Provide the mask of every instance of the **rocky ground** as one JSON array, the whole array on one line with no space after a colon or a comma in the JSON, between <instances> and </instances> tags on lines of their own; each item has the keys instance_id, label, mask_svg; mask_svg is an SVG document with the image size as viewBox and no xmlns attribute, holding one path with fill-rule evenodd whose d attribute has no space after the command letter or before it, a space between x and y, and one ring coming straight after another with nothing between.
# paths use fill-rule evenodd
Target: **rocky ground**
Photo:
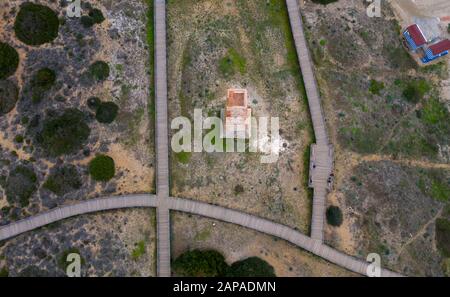
<instances>
[{"instance_id":1,"label":"rocky ground","mask_svg":"<svg viewBox=\"0 0 450 297\"><path fill-rule=\"evenodd\" d=\"M83 1L83 15L87 15L90 8L99 8L103 13L105 21L88 28L82 25L80 18L70 18L65 15L64 1L45 3L59 15L60 25L58 37L52 42L39 46L28 46L16 39L13 27L16 15L22 1L2 1L1 6L0 38L15 48L19 52L20 62L18 72L8 80L14 81L20 89L19 99L15 108L10 113L0 116L0 175L3 181L0 187L0 206L2 210L0 217L0 224L4 224L31 214L72 201L86 199L103 195L139 192L149 192L154 190L154 168L153 125L151 119L151 71L146 34L147 16L146 2L142 1L97 1L93 2ZM51 115L58 115L69 108L80 109L91 132L80 150L60 156L52 156L37 143L36 128L29 128L34 125L40 127L43 121ZM6 201L7 181L11 171L19 165L25 165L35 173L35 190L31 196L29 206L21 208ZM74 164L80 174L81 187L63 195L56 195L42 187L52 169L63 165ZM116 175L107 182L96 182L88 176L88 164L93 157L99 153L106 154L114 159L116 167ZM54 70L56 74L56 83L52 88L43 94L39 102L33 102L31 91L34 72L45 67ZM112 123L101 123L96 120L93 112L88 106L89 97L97 97L104 102L112 102L118 106L118 115ZM94 61L105 61L109 66L109 76L103 82L96 82L88 77L88 68Z\"/></svg>"},{"instance_id":2,"label":"rocky ground","mask_svg":"<svg viewBox=\"0 0 450 297\"><path fill-rule=\"evenodd\" d=\"M205 201L238 209L290 225L306 233L309 229L311 201L306 188L305 161L308 157L307 148L311 141L310 125L298 67L284 1L268 1L263 5L258 1L168 1L168 42L169 112L171 120L181 115L193 119L194 108L202 108L204 116L217 116L225 106L227 88L247 88L249 95L249 104L255 117L279 117L282 141L278 147L281 155L275 163L261 165L259 153L189 153L171 155L172 195Z\"/></svg>"},{"instance_id":3,"label":"rocky ground","mask_svg":"<svg viewBox=\"0 0 450 297\"><path fill-rule=\"evenodd\" d=\"M390 7L383 3L381 18L369 18L366 14L366 5L361 1L342 0L325 6L308 2L302 4L308 37L323 98L328 125L336 151L336 180L335 189L329 197L328 205L339 206L343 214L343 223L338 227L326 225L326 243L363 259L370 253L375 252L381 255L383 265L407 275L445 275L447 257L438 246L435 221L443 217L450 198L449 159L448 150L449 140L449 103L440 96L440 84L448 75L446 63L440 63L431 67L419 68L409 56L401 44L400 33L401 28ZM417 98L408 97L406 90L410 85L422 90Z\"/></svg>"},{"instance_id":4,"label":"rocky ground","mask_svg":"<svg viewBox=\"0 0 450 297\"><path fill-rule=\"evenodd\" d=\"M67 265L65 257L70 253L78 253L81 257L81 276L155 276L155 236L155 210L135 210L116 211L90 215L85 215L59 222L33 232L21 235L0 245L0 271L7 271L10 276L66 276L65 269Z\"/></svg>"}]
</instances>

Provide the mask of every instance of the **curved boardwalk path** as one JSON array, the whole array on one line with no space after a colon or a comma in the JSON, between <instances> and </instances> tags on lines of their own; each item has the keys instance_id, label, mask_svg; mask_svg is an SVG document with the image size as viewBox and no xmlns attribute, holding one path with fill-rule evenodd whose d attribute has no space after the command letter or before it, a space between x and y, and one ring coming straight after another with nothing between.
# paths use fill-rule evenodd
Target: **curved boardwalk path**
<instances>
[{"instance_id":1,"label":"curved boardwalk path","mask_svg":"<svg viewBox=\"0 0 450 297\"><path fill-rule=\"evenodd\" d=\"M169 194L169 170L168 133L168 118L167 95L167 67L166 30L166 0L154 0L155 44L155 83L156 105L156 186L158 200L157 217L157 272L158 276L167 277L171 275L170 268L170 216L169 211L164 200L168 198Z\"/></svg>"},{"instance_id":2,"label":"curved boardwalk path","mask_svg":"<svg viewBox=\"0 0 450 297\"><path fill-rule=\"evenodd\" d=\"M286 0L287 7L293 36L307 96L316 142L311 148L310 175L310 179L309 186L314 189L311 228L311 237L323 243L323 235L325 208L327 191L331 189L331 174L333 170L333 147L330 145L327 133L324 115L321 106L320 96L315 77L304 31L303 24L297 0Z\"/></svg>"},{"instance_id":3,"label":"curved boardwalk path","mask_svg":"<svg viewBox=\"0 0 450 297\"><path fill-rule=\"evenodd\" d=\"M179 198L165 198L165 207L171 210L185 212L239 225L283 239L303 249L351 271L365 275L368 263L345 254L329 247L289 227L255 216L238 211L197 201ZM82 201L78 204L60 207L46 212L11 224L0 228L0 240L4 240L57 221L72 217L78 215L99 211L133 207L158 207L158 198L153 195L129 195L125 196ZM401 276L401 275L382 268L382 276Z\"/></svg>"}]
</instances>

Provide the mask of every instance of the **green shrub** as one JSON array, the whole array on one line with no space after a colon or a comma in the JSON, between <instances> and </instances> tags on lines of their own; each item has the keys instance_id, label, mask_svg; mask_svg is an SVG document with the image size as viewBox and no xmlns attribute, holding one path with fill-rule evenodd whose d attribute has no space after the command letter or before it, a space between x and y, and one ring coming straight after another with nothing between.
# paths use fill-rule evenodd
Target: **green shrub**
<instances>
[{"instance_id":1,"label":"green shrub","mask_svg":"<svg viewBox=\"0 0 450 297\"><path fill-rule=\"evenodd\" d=\"M77 169L74 165L65 165L52 170L51 174L49 176L43 186L45 188L57 195L61 196L66 194L74 190L80 189L82 185L81 179Z\"/></svg>"},{"instance_id":2,"label":"green shrub","mask_svg":"<svg viewBox=\"0 0 450 297\"><path fill-rule=\"evenodd\" d=\"M228 270L226 276L233 277L276 277L273 267L265 261L257 257L251 257L244 260L238 261L232 264Z\"/></svg>"},{"instance_id":3,"label":"green shrub","mask_svg":"<svg viewBox=\"0 0 450 297\"><path fill-rule=\"evenodd\" d=\"M373 79L369 81L371 82L370 83L369 90L372 94L379 95L380 95L381 90L385 89L383 88L385 87L383 82L379 82Z\"/></svg>"},{"instance_id":4,"label":"green shrub","mask_svg":"<svg viewBox=\"0 0 450 297\"><path fill-rule=\"evenodd\" d=\"M87 100L87 104L88 106L91 110L95 110L96 111L100 105L101 104L101 100L97 97L91 97Z\"/></svg>"},{"instance_id":5,"label":"green shrub","mask_svg":"<svg viewBox=\"0 0 450 297\"><path fill-rule=\"evenodd\" d=\"M430 91L431 87L428 82L422 79L418 80L417 80L410 82L404 90L403 93L404 98L413 103L417 103L421 100L423 99L424 95Z\"/></svg>"},{"instance_id":6,"label":"green shrub","mask_svg":"<svg viewBox=\"0 0 450 297\"><path fill-rule=\"evenodd\" d=\"M9 275L9 273L6 267L3 267L0 271L0 277L8 277Z\"/></svg>"},{"instance_id":7,"label":"green shrub","mask_svg":"<svg viewBox=\"0 0 450 297\"><path fill-rule=\"evenodd\" d=\"M51 87L55 84L56 80L56 72L51 69L47 68L43 68L43 69L38 70L31 82L32 101L35 103L41 102L43 94L51 89Z\"/></svg>"},{"instance_id":8,"label":"green shrub","mask_svg":"<svg viewBox=\"0 0 450 297\"><path fill-rule=\"evenodd\" d=\"M0 80L4 79L12 75L16 72L19 62L19 56L17 52L14 48L7 44L2 42L0 42Z\"/></svg>"},{"instance_id":9,"label":"green shrub","mask_svg":"<svg viewBox=\"0 0 450 297\"><path fill-rule=\"evenodd\" d=\"M89 18L90 16L95 24L99 24L103 22L105 19L101 10L97 9L91 9L89 13Z\"/></svg>"},{"instance_id":10,"label":"green shrub","mask_svg":"<svg viewBox=\"0 0 450 297\"><path fill-rule=\"evenodd\" d=\"M436 221L436 238L437 246L441 253L446 257L450 257L450 221L445 219L438 218Z\"/></svg>"},{"instance_id":11,"label":"green shrub","mask_svg":"<svg viewBox=\"0 0 450 297\"><path fill-rule=\"evenodd\" d=\"M37 135L36 139L38 144L49 154L53 156L58 156L75 152L82 148L83 143L87 140L90 134L90 129L86 123L84 114L79 109L67 109L59 116L54 117L48 115L43 124L43 128Z\"/></svg>"},{"instance_id":12,"label":"green shrub","mask_svg":"<svg viewBox=\"0 0 450 297\"><path fill-rule=\"evenodd\" d=\"M239 184L240 185L236 185L234 189L234 193L236 196L244 192L244 190L243 186Z\"/></svg>"},{"instance_id":13,"label":"green shrub","mask_svg":"<svg viewBox=\"0 0 450 297\"><path fill-rule=\"evenodd\" d=\"M183 164L188 164L191 156L191 152L180 152L175 154L177 161Z\"/></svg>"},{"instance_id":14,"label":"green shrub","mask_svg":"<svg viewBox=\"0 0 450 297\"><path fill-rule=\"evenodd\" d=\"M132 259L136 261L138 259L143 255L144 255L146 251L145 246L145 241L143 240L137 243L135 249L132 251L131 255Z\"/></svg>"},{"instance_id":15,"label":"green shrub","mask_svg":"<svg viewBox=\"0 0 450 297\"><path fill-rule=\"evenodd\" d=\"M71 264L71 262L68 262L67 259L68 255L73 253L76 254L80 255L80 259L81 265L85 265L85 261L83 257L81 257L81 255L80 251L76 248L70 248L61 253L61 254L58 259L58 266L65 272L66 272L69 264Z\"/></svg>"},{"instance_id":16,"label":"green shrub","mask_svg":"<svg viewBox=\"0 0 450 297\"><path fill-rule=\"evenodd\" d=\"M177 258L172 264L173 270L177 276L196 277L215 277L222 276L227 272L228 266L222 254L216 251L212 250L207 250L203 251L199 250L193 250L184 253Z\"/></svg>"},{"instance_id":17,"label":"green shrub","mask_svg":"<svg viewBox=\"0 0 450 297\"><path fill-rule=\"evenodd\" d=\"M240 55L237 51L233 49L229 49L227 55L221 59L220 58L219 65L219 69L222 74L226 77L228 77L235 74L236 70L243 74L246 72L246 62L245 58Z\"/></svg>"},{"instance_id":18,"label":"green shrub","mask_svg":"<svg viewBox=\"0 0 450 297\"><path fill-rule=\"evenodd\" d=\"M96 112L96 118L98 122L107 124L112 123L115 119L117 115L119 107L115 103L111 102L104 102L99 105Z\"/></svg>"},{"instance_id":19,"label":"green shrub","mask_svg":"<svg viewBox=\"0 0 450 297\"><path fill-rule=\"evenodd\" d=\"M93 179L97 181L108 181L115 176L115 165L114 161L111 157L104 155L97 155L89 164L89 172Z\"/></svg>"},{"instance_id":20,"label":"green shrub","mask_svg":"<svg viewBox=\"0 0 450 297\"><path fill-rule=\"evenodd\" d=\"M20 205L21 207L25 207L29 205L29 200L32 195L37 189L37 177L33 169L27 167L22 165L20 165L10 172L6 182L6 196L8 201L11 205L16 204Z\"/></svg>"},{"instance_id":21,"label":"green shrub","mask_svg":"<svg viewBox=\"0 0 450 297\"><path fill-rule=\"evenodd\" d=\"M15 34L19 40L28 45L36 46L53 41L58 36L59 26L59 20L57 14L47 6L27 2L21 5L20 10L16 18L14 26Z\"/></svg>"},{"instance_id":22,"label":"green shrub","mask_svg":"<svg viewBox=\"0 0 450 297\"><path fill-rule=\"evenodd\" d=\"M339 207L335 206L329 206L326 212L327 223L331 225L337 227L341 225L343 221L343 216L342 212Z\"/></svg>"},{"instance_id":23,"label":"green shrub","mask_svg":"<svg viewBox=\"0 0 450 297\"><path fill-rule=\"evenodd\" d=\"M81 24L86 28L90 28L91 27L95 24L93 19L91 17L87 16L82 16L80 19Z\"/></svg>"},{"instance_id":24,"label":"green shrub","mask_svg":"<svg viewBox=\"0 0 450 297\"><path fill-rule=\"evenodd\" d=\"M23 143L24 139L23 135L16 135L14 139L15 142L18 143Z\"/></svg>"},{"instance_id":25,"label":"green shrub","mask_svg":"<svg viewBox=\"0 0 450 297\"><path fill-rule=\"evenodd\" d=\"M109 65L106 62L102 61L95 61L89 68L89 73L91 78L97 81L103 81L107 79L109 77L110 71Z\"/></svg>"},{"instance_id":26,"label":"green shrub","mask_svg":"<svg viewBox=\"0 0 450 297\"><path fill-rule=\"evenodd\" d=\"M18 95L19 91L15 83L5 80L0 80L0 116L4 115L8 113L13 110L15 106L18 99Z\"/></svg>"}]
</instances>

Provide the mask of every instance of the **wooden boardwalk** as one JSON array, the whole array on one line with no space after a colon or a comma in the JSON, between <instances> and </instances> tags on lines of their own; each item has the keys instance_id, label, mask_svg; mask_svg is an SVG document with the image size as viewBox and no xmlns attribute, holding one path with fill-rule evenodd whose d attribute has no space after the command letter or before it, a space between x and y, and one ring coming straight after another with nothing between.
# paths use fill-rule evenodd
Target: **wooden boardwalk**
<instances>
[{"instance_id":1,"label":"wooden boardwalk","mask_svg":"<svg viewBox=\"0 0 450 297\"><path fill-rule=\"evenodd\" d=\"M167 277L171 275L170 268L170 214L168 208L164 206L164 199L167 199L169 195L169 171L168 130L167 77L167 58L166 35L166 0L154 0L155 34L155 84L156 106L156 188L158 200L157 219L157 270L158 276Z\"/></svg>"},{"instance_id":2,"label":"wooden boardwalk","mask_svg":"<svg viewBox=\"0 0 450 297\"><path fill-rule=\"evenodd\" d=\"M329 141L326 127L324 114L322 110L320 96L312 65L312 62L305 37L303 24L297 0L286 0L290 22L300 66L306 91L316 142L311 149L310 174L310 179L309 186L314 189L312 217L311 224L311 237L319 242L323 242L323 233L327 191L331 188L332 180L331 175L333 171L333 148Z\"/></svg>"},{"instance_id":3,"label":"wooden boardwalk","mask_svg":"<svg viewBox=\"0 0 450 297\"><path fill-rule=\"evenodd\" d=\"M327 260L335 264L362 275L366 275L368 263L364 261L355 258L333 249L301 233L294 229L272 221L238 211L193 200L178 198L167 198L163 201L164 206L160 211L158 198L154 195L128 195L120 197L114 197L83 201L78 204L60 207L25 219L0 228L0 240L4 240L18 235L44 226L51 223L78 215L99 211L133 207L158 207L157 212L167 212L170 210L185 212L235 224L283 239L301 248ZM381 275L390 277L401 275L382 268ZM158 241L158 248L164 249L170 247L164 246L165 241ZM162 218L166 218L169 216L164 214Z\"/></svg>"}]
</instances>

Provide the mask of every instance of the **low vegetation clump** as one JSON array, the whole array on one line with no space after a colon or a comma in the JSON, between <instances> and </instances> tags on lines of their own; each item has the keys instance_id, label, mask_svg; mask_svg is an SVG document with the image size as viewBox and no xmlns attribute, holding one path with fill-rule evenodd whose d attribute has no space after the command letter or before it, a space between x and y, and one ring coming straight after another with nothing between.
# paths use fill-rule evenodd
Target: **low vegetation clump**
<instances>
[{"instance_id":1,"label":"low vegetation clump","mask_svg":"<svg viewBox=\"0 0 450 297\"><path fill-rule=\"evenodd\" d=\"M135 248L132 252L131 255L132 259L136 261L137 260L143 255L144 255L146 251L145 246L145 241L143 240L137 243Z\"/></svg>"},{"instance_id":2,"label":"low vegetation clump","mask_svg":"<svg viewBox=\"0 0 450 297\"><path fill-rule=\"evenodd\" d=\"M95 25L95 24L99 24L103 22L105 19L101 10L97 9L91 9L88 15L86 16L82 16L80 20L82 24L85 28L89 28Z\"/></svg>"},{"instance_id":3,"label":"low vegetation clump","mask_svg":"<svg viewBox=\"0 0 450 297\"><path fill-rule=\"evenodd\" d=\"M180 152L175 154L177 161L183 164L188 164L190 160L191 154L190 152Z\"/></svg>"},{"instance_id":4,"label":"low vegetation clump","mask_svg":"<svg viewBox=\"0 0 450 297\"><path fill-rule=\"evenodd\" d=\"M6 182L6 195L8 202L12 205L18 205L22 207L25 207L29 205L29 200L32 195L37 189L37 177L33 169L23 165L19 165L14 169L10 172Z\"/></svg>"},{"instance_id":5,"label":"low vegetation clump","mask_svg":"<svg viewBox=\"0 0 450 297\"><path fill-rule=\"evenodd\" d=\"M98 122L108 124L113 122L117 116L119 107L114 103L112 102L103 102L101 103L100 103L96 111L96 118Z\"/></svg>"},{"instance_id":6,"label":"low vegetation clump","mask_svg":"<svg viewBox=\"0 0 450 297\"><path fill-rule=\"evenodd\" d=\"M12 82L7 80L0 80L0 116L4 115L8 113L13 110L16 104L18 99L18 95L19 91L15 83Z\"/></svg>"},{"instance_id":7,"label":"low vegetation clump","mask_svg":"<svg viewBox=\"0 0 450 297\"><path fill-rule=\"evenodd\" d=\"M2 42L0 42L0 80L4 79L12 75L16 72L19 62L19 56L17 52L14 48L7 44Z\"/></svg>"},{"instance_id":8,"label":"low vegetation clump","mask_svg":"<svg viewBox=\"0 0 450 297\"><path fill-rule=\"evenodd\" d=\"M173 269L176 274L180 276L193 277L217 277L225 275L228 268L228 266L223 255L217 251L211 250L207 250L203 251L199 250L192 250L184 253L177 258L173 263Z\"/></svg>"},{"instance_id":9,"label":"low vegetation clump","mask_svg":"<svg viewBox=\"0 0 450 297\"><path fill-rule=\"evenodd\" d=\"M9 273L6 267L2 267L4 268L0 269L0 277L8 277L9 275Z\"/></svg>"},{"instance_id":10,"label":"low vegetation clump","mask_svg":"<svg viewBox=\"0 0 450 297\"><path fill-rule=\"evenodd\" d=\"M58 36L59 26L59 20L57 14L47 6L27 2L20 6L20 10L16 18L14 26L15 33L18 39L27 45L36 46L44 44L53 41Z\"/></svg>"},{"instance_id":11,"label":"low vegetation clump","mask_svg":"<svg viewBox=\"0 0 450 297\"><path fill-rule=\"evenodd\" d=\"M276 277L273 267L265 261L257 257L251 257L244 260L238 261L232 264L228 270L227 276L234 277Z\"/></svg>"},{"instance_id":12,"label":"low vegetation clump","mask_svg":"<svg viewBox=\"0 0 450 297\"><path fill-rule=\"evenodd\" d=\"M109 65L106 62L102 61L95 61L89 68L89 74L91 78L97 81L103 81L107 79L109 77L110 71Z\"/></svg>"},{"instance_id":13,"label":"low vegetation clump","mask_svg":"<svg viewBox=\"0 0 450 297\"><path fill-rule=\"evenodd\" d=\"M217 251L213 250L207 250L203 251L199 250L194 250L183 253L173 263L173 269L176 274L180 276L193 277L276 277L273 267L263 260L257 257L252 257L234 263L230 266L226 263L223 255Z\"/></svg>"},{"instance_id":14,"label":"low vegetation clump","mask_svg":"<svg viewBox=\"0 0 450 297\"><path fill-rule=\"evenodd\" d=\"M47 179L43 186L45 188L57 195L61 196L73 191L81 188L82 182L79 174L77 168L73 165L64 165L53 170Z\"/></svg>"},{"instance_id":15,"label":"low vegetation clump","mask_svg":"<svg viewBox=\"0 0 450 297\"><path fill-rule=\"evenodd\" d=\"M427 93L431 90L431 87L428 82L422 79L419 80L411 81L406 87L403 92L403 95L405 99L412 103L418 103L425 95Z\"/></svg>"},{"instance_id":16,"label":"low vegetation clump","mask_svg":"<svg viewBox=\"0 0 450 297\"><path fill-rule=\"evenodd\" d=\"M115 176L115 165L114 161L111 157L104 155L97 155L89 164L89 172L93 179L97 181L108 181Z\"/></svg>"},{"instance_id":17,"label":"low vegetation clump","mask_svg":"<svg viewBox=\"0 0 450 297\"><path fill-rule=\"evenodd\" d=\"M329 206L326 212L327 223L331 225L337 227L341 225L343 221L343 216L342 212L339 207L335 206Z\"/></svg>"},{"instance_id":18,"label":"low vegetation clump","mask_svg":"<svg viewBox=\"0 0 450 297\"><path fill-rule=\"evenodd\" d=\"M229 49L227 55L220 60L219 63L219 69L222 74L226 77L229 77L233 75L238 71L242 74L245 74L246 70L246 62L245 58L240 55L237 51L233 49Z\"/></svg>"},{"instance_id":19,"label":"low vegetation clump","mask_svg":"<svg viewBox=\"0 0 450 297\"><path fill-rule=\"evenodd\" d=\"M450 221L448 220L440 218L436 220L436 236L437 246L438 248L445 257L450 257Z\"/></svg>"},{"instance_id":20,"label":"low vegetation clump","mask_svg":"<svg viewBox=\"0 0 450 297\"><path fill-rule=\"evenodd\" d=\"M43 69L38 70L34 77L33 78L31 84L32 100L35 104L41 101L43 96L45 92L49 91L56 81L56 72L51 69L47 68L43 68Z\"/></svg>"},{"instance_id":21,"label":"low vegetation clump","mask_svg":"<svg viewBox=\"0 0 450 297\"><path fill-rule=\"evenodd\" d=\"M84 114L79 109L67 109L59 116L50 116L49 114L44 122L42 130L36 136L37 143L49 154L53 156L59 156L65 154L70 154L76 152L81 149L83 144L88 138L90 134L90 129L86 123Z\"/></svg>"},{"instance_id":22,"label":"low vegetation clump","mask_svg":"<svg viewBox=\"0 0 450 297\"><path fill-rule=\"evenodd\" d=\"M383 82L379 82L373 79L370 82L369 90L372 94L376 95L380 95L381 91L385 88L385 86Z\"/></svg>"}]
</instances>

